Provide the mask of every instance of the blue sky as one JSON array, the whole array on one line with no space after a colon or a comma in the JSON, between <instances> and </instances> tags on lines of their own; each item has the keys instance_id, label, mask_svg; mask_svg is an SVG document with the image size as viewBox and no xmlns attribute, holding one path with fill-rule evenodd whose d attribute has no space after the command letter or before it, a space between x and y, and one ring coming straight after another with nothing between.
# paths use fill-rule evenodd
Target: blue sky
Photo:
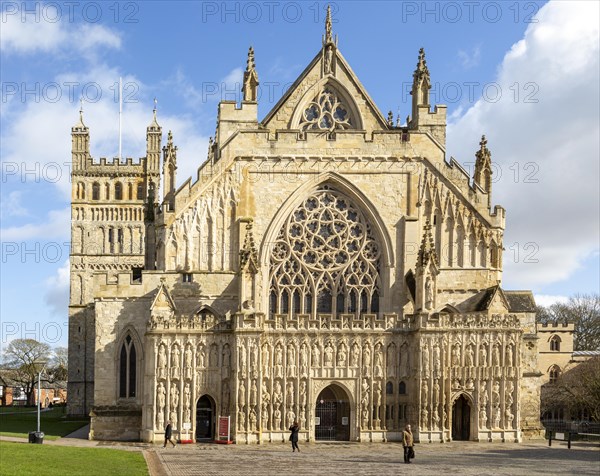
<instances>
[{"instance_id":1,"label":"blue sky","mask_svg":"<svg viewBox=\"0 0 600 476\"><path fill-rule=\"evenodd\" d=\"M15 337L31 337L61 346L67 343L70 127L77 121L80 97L84 98L84 118L91 131L91 151L94 158L118 154L118 105L115 85L122 76L125 88L123 155L139 158L145 154L145 128L151 119L154 97L158 99L158 117L164 132L172 129L179 152L178 183L185 181L205 158L208 138L214 133L218 100L240 98L239 87L249 45L254 47L261 88L258 116L263 117L320 49L326 2L152 2L2 3L0 42L2 92L0 117L2 270L1 293L2 346ZM420 46L425 48L433 84L432 100L448 105L448 154L471 169L481 133L487 134L496 167L492 202L507 208L503 286L507 289L532 289L542 305L579 292L599 292L598 91L598 2L332 2L334 34L338 35L340 50L385 116L390 109L404 121L411 107L408 93Z\"/></svg>"}]
</instances>

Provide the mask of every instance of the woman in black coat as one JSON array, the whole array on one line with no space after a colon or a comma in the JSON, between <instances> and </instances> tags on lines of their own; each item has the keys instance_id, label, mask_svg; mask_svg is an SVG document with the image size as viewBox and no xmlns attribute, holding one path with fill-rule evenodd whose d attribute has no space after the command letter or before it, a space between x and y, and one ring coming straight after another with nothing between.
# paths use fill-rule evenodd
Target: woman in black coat
<instances>
[{"instance_id":1,"label":"woman in black coat","mask_svg":"<svg viewBox=\"0 0 600 476\"><path fill-rule=\"evenodd\" d=\"M289 431L291 432L289 439L290 440L292 444L292 449L294 453L297 449L299 453L300 451L298 445L298 437L299 429L298 422L294 421L293 425L289 427Z\"/></svg>"}]
</instances>

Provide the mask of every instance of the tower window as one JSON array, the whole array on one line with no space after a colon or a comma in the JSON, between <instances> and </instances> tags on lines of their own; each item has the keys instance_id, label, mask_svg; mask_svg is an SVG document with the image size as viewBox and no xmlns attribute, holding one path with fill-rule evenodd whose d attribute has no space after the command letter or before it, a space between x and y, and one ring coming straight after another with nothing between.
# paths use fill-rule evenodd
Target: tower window
<instances>
[{"instance_id":1,"label":"tower window","mask_svg":"<svg viewBox=\"0 0 600 476\"><path fill-rule=\"evenodd\" d=\"M138 183L137 188L137 200L143 200L144 198L144 187L143 183Z\"/></svg>"},{"instance_id":2,"label":"tower window","mask_svg":"<svg viewBox=\"0 0 600 476\"><path fill-rule=\"evenodd\" d=\"M559 352L560 350L560 346L561 340L559 336L555 335L550 339L550 350L553 351Z\"/></svg>"},{"instance_id":3,"label":"tower window","mask_svg":"<svg viewBox=\"0 0 600 476\"><path fill-rule=\"evenodd\" d=\"M186 283L190 283L193 282L193 275L190 273L183 273L182 276L182 282Z\"/></svg>"},{"instance_id":4,"label":"tower window","mask_svg":"<svg viewBox=\"0 0 600 476\"><path fill-rule=\"evenodd\" d=\"M122 200L123 198L123 187L121 183L119 182L118 181L115 185L115 200Z\"/></svg>"},{"instance_id":5,"label":"tower window","mask_svg":"<svg viewBox=\"0 0 600 476\"><path fill-rule=\"evenodd\" d=\"M550 369L549 374L549 383L552 384L556 383L559 377L561 372L559 367L555 365Z\"/></svg>"},{"instance_id":6,"label":"tower window","mask_svg":"<svg viewBox=\"0 0 600 476\"><path fill-rule=\"evenodd\" d=\"M100 198L100 184L96 182L95 182L92 187L92 200L99 200Z\"/></svg>"}]
</instances>

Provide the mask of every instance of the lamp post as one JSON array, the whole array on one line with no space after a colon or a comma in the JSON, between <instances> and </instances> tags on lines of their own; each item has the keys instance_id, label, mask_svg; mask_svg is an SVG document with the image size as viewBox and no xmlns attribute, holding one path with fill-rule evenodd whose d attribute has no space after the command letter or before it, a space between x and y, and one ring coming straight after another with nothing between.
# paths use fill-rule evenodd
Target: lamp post
<instances>
[{"instance_id":1,"label":"lamp post","mask_svg":"<svg viewBox=\"0 0 600 476\"><path fill-rule=\"evenodd\" d=\"M40 430L40 424L41 402L41 376L48 362L46 361L37 361L33 363L35 363L42 366L39 371L38 374L38 381L37 416L37 431L39 434Z\"/></svg>"}]
</instances>

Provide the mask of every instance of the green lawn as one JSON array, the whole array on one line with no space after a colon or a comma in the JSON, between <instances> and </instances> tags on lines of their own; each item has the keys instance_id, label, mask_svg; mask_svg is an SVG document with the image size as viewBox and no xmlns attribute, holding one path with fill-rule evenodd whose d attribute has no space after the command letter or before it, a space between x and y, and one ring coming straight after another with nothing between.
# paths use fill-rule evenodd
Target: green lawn
<instances>
[{"instance_id":1,"label":"green lawn","mask_svg":"<svg viewBox=\"0 0 600 476\"><path fill-rule=\"evenodd\" d=\"M35 409L31 407L24 409L21 407L12 407L16 413L12 414L7 410L0 412L0 435L28 438L28 432L37 430L37 413ZM67 418L65 414L65 407L54 407L56 408L41 412L41 422L40 427L41 431L45 433L45 439L51 440L59 438L68 434L87 424L89 420L79 418L75 419Z\"/></svg>"},{"instance_id":2,"label":"green lawn","mask_svg":"<svg viewBox=\"0 0 600 476\"><path fill-rule=\"evenodd\" d=\"M147 465L141 452L126 451L113 449L68 447L6 442L0 441L0 476L14 476L38 474L58 474L62 476L76 476L115 475L119 474L131 476L148 475Z\"/></svg>"}]
</instances>

